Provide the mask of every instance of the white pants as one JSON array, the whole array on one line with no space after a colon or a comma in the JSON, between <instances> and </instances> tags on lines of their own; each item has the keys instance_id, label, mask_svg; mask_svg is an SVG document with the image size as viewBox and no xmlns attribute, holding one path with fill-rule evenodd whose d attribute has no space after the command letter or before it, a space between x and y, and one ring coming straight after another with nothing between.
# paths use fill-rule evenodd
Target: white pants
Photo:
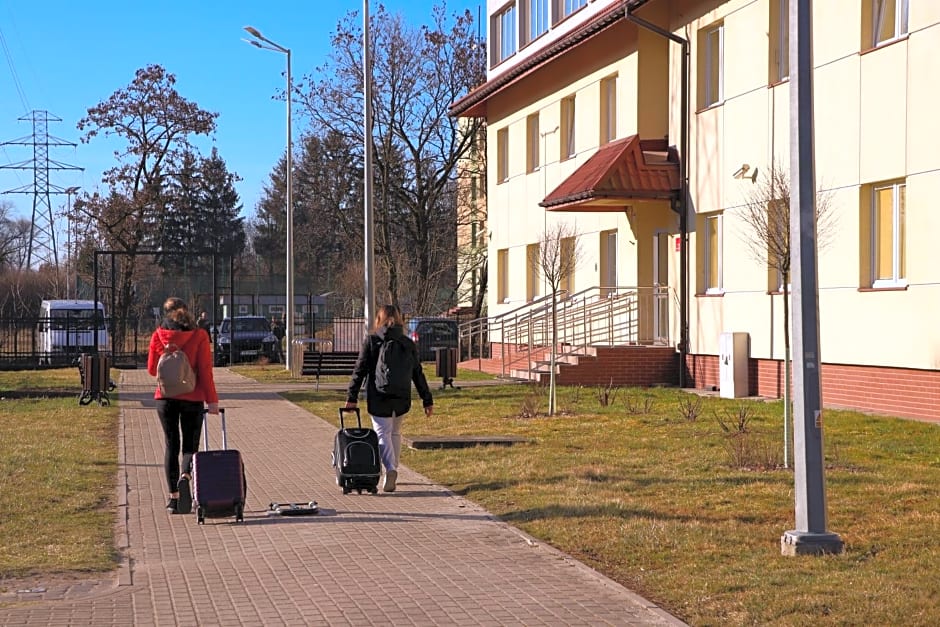
<instances>
[{"instance_id":1,"label":"white pants","mask_svg":"<svg viewBox=\"0 0 940 627\"><path fill-rule=\"evenodd\" d=\"M400 456L401 446L401 428L404 416L381 417L371 416L373 427L379 437L379 446L382 463L386 470L393 470L397 471L398 461Z\"/></svg>"}]
</instances>

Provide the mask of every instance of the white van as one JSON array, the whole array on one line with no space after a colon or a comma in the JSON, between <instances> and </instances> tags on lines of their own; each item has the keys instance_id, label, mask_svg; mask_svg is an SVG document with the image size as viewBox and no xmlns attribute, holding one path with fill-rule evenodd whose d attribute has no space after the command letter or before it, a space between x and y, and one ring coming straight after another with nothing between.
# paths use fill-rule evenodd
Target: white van
<instances>
[{"instance_id":1,"label":"white van","mask_svg":"<svg viewBox=\"0 0 940 627\"><path fill-rule=\"evenodd\" d=\"M38 325L39 357L40 364L71 363L82 353L93 353L96 345L99 352L106 352L110 350L107 328L103 303L98 302L96 307L93 300L42 300Z\"/></svg>"}]
</instances>

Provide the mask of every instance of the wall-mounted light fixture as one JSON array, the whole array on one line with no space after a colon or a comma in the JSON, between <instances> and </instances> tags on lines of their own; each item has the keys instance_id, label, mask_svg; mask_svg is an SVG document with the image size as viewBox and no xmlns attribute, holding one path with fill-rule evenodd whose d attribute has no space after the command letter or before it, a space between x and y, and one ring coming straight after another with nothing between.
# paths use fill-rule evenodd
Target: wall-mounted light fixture
<instances>
[{"instance_id":1,"label":"wall-mounted light fixture","mask_svg":"<svg viewBox=\"0 0 940 627\"><path fill-rule=\"evenodd\" d=\"M747 163L743 163L733 175L732 175L734 179L743 179L747 178L754 182L755 182L758 174L758 168L754 167L751 171L751 166Z\"/></svg>"}]
</instances>

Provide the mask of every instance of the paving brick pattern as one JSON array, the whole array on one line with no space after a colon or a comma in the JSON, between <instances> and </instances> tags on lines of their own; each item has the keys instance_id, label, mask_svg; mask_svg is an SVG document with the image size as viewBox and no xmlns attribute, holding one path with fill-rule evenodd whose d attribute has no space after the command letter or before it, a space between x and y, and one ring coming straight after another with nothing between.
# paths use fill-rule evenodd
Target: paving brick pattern
<instances>
[{"instance_id":1,"label":"paving brick pattern","mask_svg":"<svg viewBox=\"0 0 940 627\"><path fill-rule=\"evenodd\" d=\"M678 625L682 623L649 602L558 551L497 520L481 508L404 467L400 469L398 490L392 494L342 496L329 465L334 427L279 397L271 387L248 381L225 369L216 369L217 383L227 415L229 446L241 450L246 461L249 492L246 520L238 525L231 519L210 519L200 527L193 515L167 515L162 470L162 436L153 406L153 380L143 371L120 372L121 409L117 541L126 558L114 576L104 579L40 580L0 595L0 625L371 625ZM265 515L270 502L304 502L317 500L321 514L307 517L272 517ZM210 445L220 446L218 417L210 416Z\"/></svg>"}]
</instances>

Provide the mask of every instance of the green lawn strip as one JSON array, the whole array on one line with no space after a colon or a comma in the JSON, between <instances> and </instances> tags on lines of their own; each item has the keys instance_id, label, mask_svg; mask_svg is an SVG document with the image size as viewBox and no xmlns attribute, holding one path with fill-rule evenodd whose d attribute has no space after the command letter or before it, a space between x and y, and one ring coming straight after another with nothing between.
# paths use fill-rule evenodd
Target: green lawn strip
<instances>
[{"instance_id":1,"label":"green lawn strip","mask_svg":"<svg viewBox=\"0 0 940 627\"><path fill-rule=\"evenodd\" d=\"M781 556L779 540L784 531L795 528L794 470L781 468L783 442L782 403L704 398L697 420L686 420L683 405L690 396L675 389L618 390L612 404L601 406L602 388L560 388L558 402L565 415L519 418L524 406L547 408L544 392L529 386L507 386L447 390L435 396L435 414L430 420L414 410L405 422L404 435L519 435L531 439L529 444L458 449L402 451L405 464L487 508L493 514L572 555L694 625L892 624L927 625L940 623L940 582L935 574L940 555L940 431L937 425L831 410L824 412L828 527L847 543L844 555L817 558ZM335 424L342 393L303 391L285 396ZM743 410L748 420L742 434L732 427Z\"/></svg>"},{"instance_id":2,"label":"green lawn strip","mask_svg":"<svg viewBox=\"0 0 940 627\"><path fill-rule=\"evenodd\" d=\"M36 397L0 400L0 563L0 579L37 574L106 571L115 566L117 558L113 535L116 513L114 501L117 464L117 406L103 407L95 404L80 406L77 399L80 388L77 369L63 369L29 373L0 372L0 390L28 389ZM41 398L43 385L48 389L61 389L75 392L73 397Z\"/></svg>"}]
</instances>

